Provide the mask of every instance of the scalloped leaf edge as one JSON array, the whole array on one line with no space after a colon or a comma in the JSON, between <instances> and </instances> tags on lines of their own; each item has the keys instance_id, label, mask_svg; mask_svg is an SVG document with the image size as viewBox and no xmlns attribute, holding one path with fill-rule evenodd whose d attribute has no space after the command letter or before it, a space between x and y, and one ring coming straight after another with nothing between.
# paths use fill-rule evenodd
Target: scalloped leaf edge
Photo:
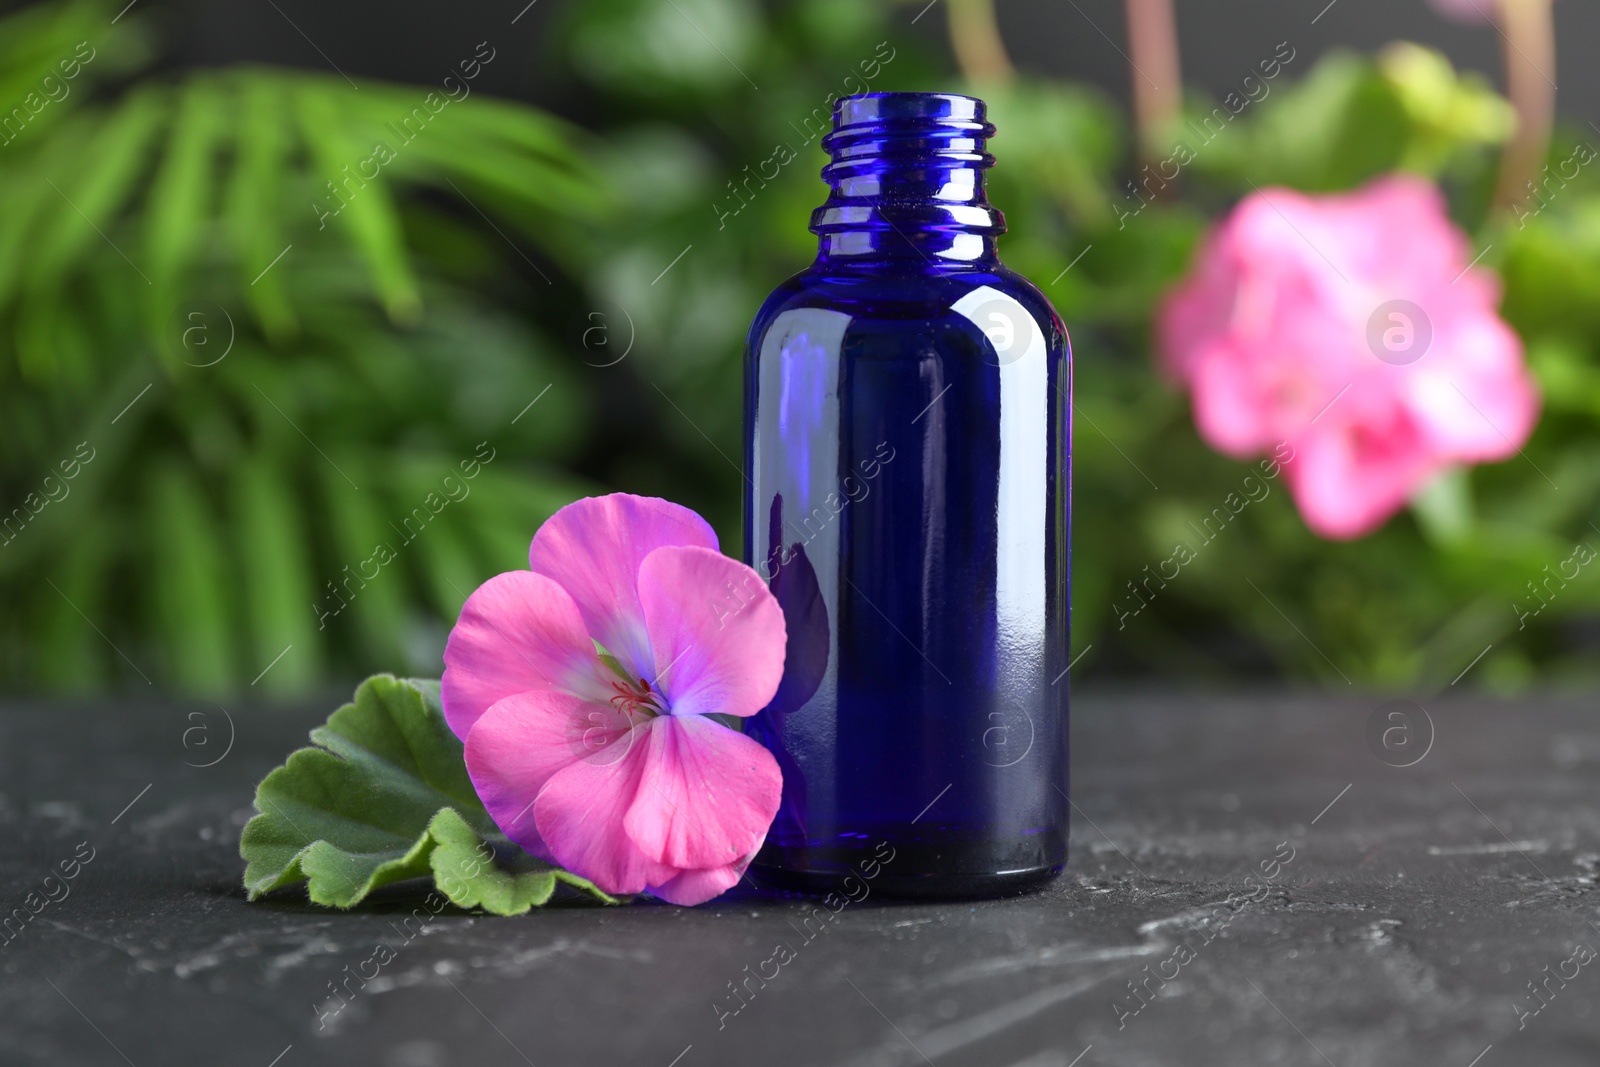
<instances>
[{"instance_id":1,"label":"scalloped leaf edge","mask_svg":"<svg viewBox=\"0 0 1600 1067\"><path fill-rule=\"evenodd\" d=\"M375 675L363 682L352 699L310 734L315 745L298 749L259 783L255 796L256 812L241 832L240 853L247 863L243 885L251 902L273 891L302 883L312 903L342 909L353 908L382 886L426 876L456 906L504 916L518 915L549 903L561 884L605 904L623 903L582 877L528 855L497 831L474 796L470 801L446 795L422 777L368 752L336 729L335 718L375 717L379 708L391 716L414 716L417 733L462 759L462 746L444 720L436 682ZM284 808L300 805L359 826L364 822L359 813L342 811L323 787L329 778L367 786L359 792L366 804L383 804L385 784L395 785L390 797L425 787L445 801L417 830L409 846L375 849L304 833ZM295 840L302 843L285 859L284 852Z\"/></svg>"}]
</instances>

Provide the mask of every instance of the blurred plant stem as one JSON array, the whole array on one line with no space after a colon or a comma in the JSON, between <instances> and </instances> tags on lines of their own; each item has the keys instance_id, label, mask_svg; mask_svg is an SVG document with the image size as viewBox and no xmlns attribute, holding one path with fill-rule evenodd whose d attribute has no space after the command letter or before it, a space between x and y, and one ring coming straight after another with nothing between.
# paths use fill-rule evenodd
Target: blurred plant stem
<instances>
[{"instance_id":1,"label":"blurred plant stem","mask_svg":"<svg viewBox=\"0 0 1600 1067\"><path fill-rule=\"evenodd\" d=\"M1179 115L1181 104L1181 73L1176 20L1172 0L1127 0L1126 7L1130 55L1132 98L1141 164L1157 162L1166 155L1161 137Z\"/></svg>"},{"instance_id":2,"label":"blurred plant stem","mask_svg":"<svg viewBox=\"0 0 1600 1067\"><path fill-rule=\"evenodd\" d=\"M1504 43L1508 95L1516 113L1516 128L1502 158L1496 193L1497 204L1508 209L1525 197L1544 164L1550 142L1555 104L1555 47L1552 0L1500 0L1499 21Z\"/></svg>"},{"instance_id":3,"label":"blurred plant stem","mask_svg":"<svg viewBox=\"0 0 1600 1067\"><path fill-rule=\"evenodd\" d=\"M1001 37L992 0L949 0L948 30L953 53L958 66L966 80L974 84L1006 83L1013 79L1015 72Z\"/></svg>"}]
</instances>

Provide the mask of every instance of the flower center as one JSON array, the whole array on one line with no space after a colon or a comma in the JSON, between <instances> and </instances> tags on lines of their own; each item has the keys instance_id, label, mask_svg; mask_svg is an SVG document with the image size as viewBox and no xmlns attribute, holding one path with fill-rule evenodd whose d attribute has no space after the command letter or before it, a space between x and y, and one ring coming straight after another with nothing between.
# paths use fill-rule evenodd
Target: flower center
<instances>
[{"instance_id":1,"label":"flower center","mask_svg":"<svg viewBox=\"0 0 1600 1067\"><path fill-rule=\"evenodd\" d=\"M631 719L647 720L667 712L663 697L651 687L646 679L624 681L618 680L611 683L615 693L608 702Z\"/></svg>"},{"instance_id":2,"label":"flower center","mask_svg":"<svg viewBox=\"0 0 1600 1067\"><path fill-rule=\"evenodd\" d=\"M668 709L665 696L653 688L648 680L636 677L604 646L595 641L595 651L600 661L614 677L609 681L614 694L608 700L612 707L627 716L633 725L667 713Z\"/></svg>"}]
</instances>

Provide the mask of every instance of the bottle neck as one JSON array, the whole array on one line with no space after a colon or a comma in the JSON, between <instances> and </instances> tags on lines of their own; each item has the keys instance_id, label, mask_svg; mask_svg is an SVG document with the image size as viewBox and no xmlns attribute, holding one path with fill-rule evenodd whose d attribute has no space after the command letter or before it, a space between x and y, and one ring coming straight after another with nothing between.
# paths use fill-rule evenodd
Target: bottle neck
<instances>
[{"instance_id":1,"label":"bottle neck","mask_svg":"<svg viewBox=\"0 0 1600 1067\"><path fill-rule=\"evenodd\" d=\"M818 265L879 270L936 270L991 269L999 266L995 239L1005 230L1003 215L986 201L984 174L993 162L984 145L995 129L985 120L985 105L978 99L950 94L877 93L840 99L835 105L833 130L821 142L832 158L821 174L830 187L829 200L813 213L810 229L819 236Z\"/></svg>"}]
</instances>

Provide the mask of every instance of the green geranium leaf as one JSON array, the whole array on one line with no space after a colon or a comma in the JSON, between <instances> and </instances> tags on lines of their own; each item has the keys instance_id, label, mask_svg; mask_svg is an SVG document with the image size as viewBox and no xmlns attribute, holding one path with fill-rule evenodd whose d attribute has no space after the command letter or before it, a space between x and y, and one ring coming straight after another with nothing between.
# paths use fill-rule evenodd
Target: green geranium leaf
<instances>
[{"instance_id":1,"label":"green geranium leaf","mask_svg":"<svg viewBox=\"0 0 1600 1067\"><path fill-rule=\"evenodd\" d=\"M313 903L349 909L382 885L429 875L451 903L500 915L521 914L548 901L560 882L604 902L619 902L586 880L529 856L501 834L476 796L464 764L463 747L444 719L437 682L378 675L363 682L352 700L310 734L315 746L296 751L257 786L254 816L242 831L240 853L247 862L244 881L250 898L303 881Z\"/></svg>"}]
</instances>

